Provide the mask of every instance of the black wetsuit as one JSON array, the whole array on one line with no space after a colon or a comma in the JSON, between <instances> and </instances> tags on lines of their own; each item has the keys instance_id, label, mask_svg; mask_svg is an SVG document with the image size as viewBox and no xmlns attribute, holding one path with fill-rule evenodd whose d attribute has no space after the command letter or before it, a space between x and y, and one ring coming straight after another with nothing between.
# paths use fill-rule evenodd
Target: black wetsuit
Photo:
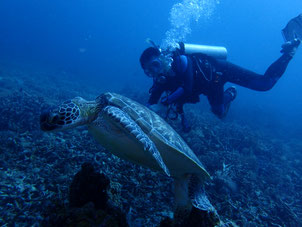
<instances>
[{"instance_id":1,"label":"black wetsuit","mask_svg":"<svg viewBox=\"0 0 302 227\"><path fill-rule=\"evenodd\" d=\"M179 114L183 112L183 104L188 103L195 103L199 101L199 95L202 94L206 95L212 108L213 113L220 117L224 115L227 108L232 99L232 97L230 93L224 91L224 85L227 81L253 90L262 91L266 91L271 89L286 70L288 64L292 57L284 53L280 58L273 63L267 70L264 75L258 74L238 66L226 61L222 61L204 56L179 55L174 56L172 66L173 76L168 75L165 83L159 83L155 81L150 91L151 95L147 104L156 104L164 91L171 91L166 101L167 104L175 103L177 105Z\"/></svg>"}]
</instances>

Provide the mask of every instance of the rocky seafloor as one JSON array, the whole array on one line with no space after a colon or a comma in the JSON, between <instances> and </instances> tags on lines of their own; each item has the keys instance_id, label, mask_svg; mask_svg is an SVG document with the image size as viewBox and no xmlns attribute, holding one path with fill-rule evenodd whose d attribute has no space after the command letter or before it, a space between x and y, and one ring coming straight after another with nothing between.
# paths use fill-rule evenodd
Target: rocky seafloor
<instances>
[{"instance_id":1,"label":"rocky seafloor","mask_svg":"<svg viewBox=\"0 0 302 227\"><path fill-rule=\"evenodd\" d=\"M58 104L67 99L77 96L81 96L87 99L93 99L101 93L89 85L83 87L83 82L75 83L73 77L63 72L61 76L35 69L19 69L0 65L0 72L0 196L0 225L5 226L40 226L49 224L55 207L68 209L70 186L75 175L84 163L91 163L97 171L103 173L110 181L107 191L110 203L122 212L130 226L158 226L161 220L172 215L173 203L172 180L168 177L121 160L108 152L93 140L84 126L73 130L51 134L42 132L39 127L39 117L41 110L50 105ZM179 129L179 121L168 121L177 130L200 159L213 178L206 183L206 191L211 202L217 210L222 220L230 226L302 226L302 141L297 138L287 139L279 138L234 121L219 121L209 112L198 112L198 107L192 106L186 110L188 117L194 124L190 133L182 133ZM127 92L127 96L142 102L147 95ZM92 212L91 220L98 215ZM69 226L74 226L73 222L67 222ZM119 226L118 221L111 226ZM88 203L88 210L92 209ZM62 213L57 215L62 217Z\"/></svg>"}]
</instances>

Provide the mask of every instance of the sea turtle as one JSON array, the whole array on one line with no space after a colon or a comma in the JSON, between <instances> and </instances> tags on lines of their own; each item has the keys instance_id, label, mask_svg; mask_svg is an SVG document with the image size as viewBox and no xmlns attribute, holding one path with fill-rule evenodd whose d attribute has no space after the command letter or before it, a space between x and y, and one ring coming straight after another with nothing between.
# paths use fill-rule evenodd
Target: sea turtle
<instances>
[{"instance_id":1,"label":"sea turtle","mask_svg":"<svg viewBox=\"0 0 302 227\"><path fill-rule=\"evenodd\" d=\"M121 158L151 169L157 171L162 172L174 178L175 209L174 216L182 215L191 211L192 205L200 210L216 214L215 210L205 195L203 188L203 181L211 176L207 172L198 158L175 130L159 116L148 108L128 98L118 94L108 92L102 94L94 101L87 101L81 97L77 97L71 100L66 101L61 105L44 112L40 115L40 126L43 131L60 131L82 125L87 125L89 131L102 146L115 155Z\"/></svg>"}]
</instances>

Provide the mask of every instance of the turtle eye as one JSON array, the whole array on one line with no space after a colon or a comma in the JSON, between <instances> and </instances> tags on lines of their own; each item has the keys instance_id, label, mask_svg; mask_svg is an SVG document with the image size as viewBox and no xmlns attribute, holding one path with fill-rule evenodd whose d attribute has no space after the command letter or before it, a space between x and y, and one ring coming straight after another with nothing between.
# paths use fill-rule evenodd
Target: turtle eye
<instances>
[{"instance_id":1,"label":"turtle eye","mask_svg":"<svg viewBox=\"0 0 302 227\"><path fill-rule=\"evenodd\" d=\"M59 120L59 116L57 115L54 115L50 116L49 122L53 124L56 124Z\"/></svg>"}]
</instances>

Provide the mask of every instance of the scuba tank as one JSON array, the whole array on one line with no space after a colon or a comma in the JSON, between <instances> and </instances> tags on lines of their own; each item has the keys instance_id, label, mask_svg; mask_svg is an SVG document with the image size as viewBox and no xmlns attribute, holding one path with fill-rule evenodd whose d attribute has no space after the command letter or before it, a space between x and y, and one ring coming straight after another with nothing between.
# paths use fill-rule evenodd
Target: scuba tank
<instances>
[{"instance_id":1,"label":"scuba tank","mask_svg":"<svg viewBox=\"0 0 302 227\"><path fill-rule=\"evenodd\" d=\"M227 50L225 47L217 46L199 45L195 44L191 44L180 42L179 44L179 48L180 54L186 54L190 55L199 54L208 55L206 56L212 57L216 59L226 60L227 56Z\"/></svg>"}]
</instances>

